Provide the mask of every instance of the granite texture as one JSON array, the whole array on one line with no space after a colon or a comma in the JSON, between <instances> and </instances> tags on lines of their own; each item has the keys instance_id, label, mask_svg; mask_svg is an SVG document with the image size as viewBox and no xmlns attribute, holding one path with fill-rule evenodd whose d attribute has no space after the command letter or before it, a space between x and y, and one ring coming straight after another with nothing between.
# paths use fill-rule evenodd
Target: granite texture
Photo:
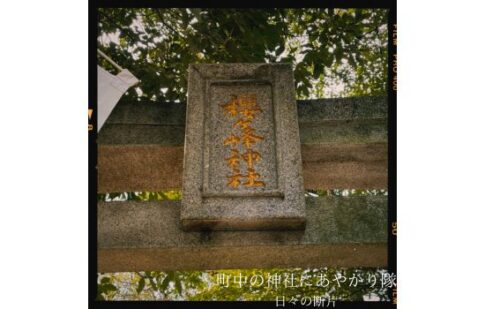
<instances>
[{"instance_id":1,"label":"granite texture","mask_svg":"<svg viewBox=\"0 0 485 309\"><path fill-rule=\"evenodd\" d=\"M304 182L305 188L312 189L352 188L371 189L387 189L388 168L387 163L387 101L385 97L353 97L347 98L297 101ZM98 192L152 191L182 188L182 172L186 103L137 102L133 103L120 102L115 108L98 135Z\"/></svg>"},{"instance_id":2,"label":"granite texture","mask_svg":"<svg viewBox=\"0 0 485 309\"><path fill-rule=\"evenodd\" d=\"M367 244L350 243L344 244L296 245L291 246L277 245L242 246L220 247L142 248L125 249L127 248L97 249L97 272L108 272L160 271L203 270L263 268L309 268L332 267L374 267L387 268L388 249L386 244Z\"/></svg>"},{"instance_id":3,"label":"granite texture","mask_svg":"<svg viewBox=\"0 0 485 309\"><path fill-rule=\"evenodd\" d=\"M297 100L298 119L300 130L301 143L357 142L361 143L368 142L382 142L387 140L387 98L382 96L375 97L358 97L327 99ZM98 144L152 144L184 146L186 106L185 102L178 103L164 102L120 102L116 106L98 135Z\"/></svg>"},{"instance_id":4,"label":"granite texture","mask_svg":"<svg viewBox=\"0 0 485 309\"><path fill-rule=\"evenodd\" d=\"M335 144L319 145L303 144L301 148L303 160L303 166L304 184L306 189L340 189L345 188L368 189L387 189L388 173L388 143L372 143L356 144L346 143L344 144Z\"/></svg>"},{"instance_id":5,"label":"granite texture","mask_svg":"<svg viewBox=\"0 0 485 309\"><path fill-rule=\"evenodd\" d=\"M361 196L359 197L336 197L306 198L307 223L305 231L217 231L185 232L181 231L180 214L180 201L146 202L98 202L98 266L100 271L118 271L159 270L208 269L249 267L312 267L335 266L387 266L387 196Z\"/></svg>"},{"instance_id":6,"label":"granite texture","mask_svg":"<svg viewBox=\"0 0 485 309\"><path fill-rule=\"evenodd\" d=\"M281 64L199 64L189 66L189 79L184 152L183 193L181 216L181 225L184 230L281 229L304 229L306 220L304 202L304 194L297 111L295 99L293 74L289 65ZM243 115L244 104L253 103L258 112L251 118ZM257 151L257 157L252 164L247 161L243 163L243 151ZM235 151L238 160L234 166L229 167L226 161ZM252 144L243 146L244 135L258 138ZM232 175L243 175L243 180L229 183L227 178ZM236 105L234 114L222 107L232 102ZM224 142L231 136L235 136L239 139L233 145L228 145ZM259 175L251 180L250 174L251 170ZM250 123L239 125L240 121Z\"/></svg>"},{"instance_id":7,"label":"granite texture","mask_svg":"<svg viewBox=\"0 0 485 309\"><path fill-rule=\"evenodd\" d=\"M182 146L148 145L98 145L98 193L108 192L159 191L173 189L180 189L182 185L183 157L184 151ZM327 144L302 144L301 149L303 165L304 188L309 189L336 189L349 188L372 189L386 189L388 177L387 151L388 147L387 143L364 143L354 144L350 143L338 144L331 143Z\"/></svg>"},{"instance_id":8,"label":"granite texture","mask_svg":"<svg viewBox=\"0 0 485 309\"><path fill-rule=\"evenodd\" d=\"M365 96L363 97L352 97L340 98L324 99L302 100L298 101L298 113L300 123L305 122L310 122L314 123L329 120L342 120L365 119L388 119L388 106L387 97L383 96Z\"/></svg>"},{"instance_id":9,"label":"granite texture","mask_svg":"<svg viewBox=\"0 0 485 309\"><path fill-rule=\"evenodd\" d=\"M357 196L355 197L330 197L306 198L307 225L305 231L201 231L185 232L181 230L180 216L181 212L181 201L122 202L98 202L98 247L103 248L153 248L207 246L230 246L269 245L336 244L359 243L387 243L387 196Z\"/></svg>"},{"instance_id":10,"label":"granite texture","mask_svg":"<svg viewBox=\"0 0 485 309\"><path fill-rule=\"evenodd\" d=\"M383 142L387 141L387 119L355 119L353 120L328 120L316 122L299 122L300 140L301 144L356 143L370 143ZM98 143L101 145L152 145L175 146L183 146L184 142L185 128L185 124L179 125L120 123L106 123L98 136ZM155 108L153 112L157 112Z\"/></svg>"},{"instance_id":11,"label":"granite texture","mask_svg":"<svg viewBox=\"0 0 485 309\"><path fill-rule=\"evenodd\" d=\"M276 162L274 118L270 85L254 85L249 83L240 85L215 85L211 87L209 100L210 106L208 131L206 132L209 137L207 144L209 168L207 175L204 179L207 191L213 192L214 194L226 191L242 193L250 193L256 191L264 191L270 189L278 189L278 179ZM260 154L262 158L260 162L255 162L255 168L265 183L265 187L246 188L242 186L236 188L226 187L227 180L226 176L231 170L224 159L231 156L231 148L236 149L241 154L245 152L245 147L240 143L235 147L230 147L223 142L228 135L241 136L241 129L238 127L233 127L239 117L228 117L224 112L220 105L226 103L231 94L239 94L243 93L252 93L257 95L257 104L263 111L255 116L250 125L255 128L255 134L264 138L264 140L256 143L251 148ZM242 161L240 165L245 165Z\"/></svg>"},{"instance_id":12,"label":"granite texture","mask_svg":"<svg viewBox=\"0 0 485 309\"><path fill-rule=\"evenodd\" d=\"M329 120L375 119L384 118L388 118L388 104L386 96L366 96L364 97L330 98L321 99L297 100L297 105L299 122L319 122ZM186 109L186 102L174 103L176 102L131 102L121 101L116 106L106 121L107 124L174 125L185 125Z\"/></svg>"}]
</instances>

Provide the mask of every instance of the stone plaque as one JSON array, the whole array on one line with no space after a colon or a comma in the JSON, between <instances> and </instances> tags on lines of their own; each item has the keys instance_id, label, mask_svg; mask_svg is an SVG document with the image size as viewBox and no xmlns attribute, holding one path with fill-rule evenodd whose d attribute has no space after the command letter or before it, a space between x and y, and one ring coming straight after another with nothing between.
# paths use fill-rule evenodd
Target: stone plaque
<instances>
[{"instance_id":1,"label":"stone plaque","mask_svg":"<svg viewBox=\"0 0 485 309\"><path fill-rule=\"evenodd\" d=\"M189 66L188 96L186 122L181 220L183 230L280 229L305 229L305 204L297 111L295 98L293 74L290 65L284 64L198 64Z\"/></svg>"}]
</instances>

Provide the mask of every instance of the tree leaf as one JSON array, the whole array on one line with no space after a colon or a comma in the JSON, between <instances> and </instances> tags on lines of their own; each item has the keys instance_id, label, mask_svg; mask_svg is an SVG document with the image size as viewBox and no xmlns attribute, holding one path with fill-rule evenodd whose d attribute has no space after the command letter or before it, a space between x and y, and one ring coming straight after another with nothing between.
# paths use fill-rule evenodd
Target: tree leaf
<instances>
[{"instance_id":1,"label":"tree leaf","mask_svg":"<svg viewBox=\"0 0 485 309\"><path fill-rule=\"evenodd\" d=\"M138 285L136 290L139 295L143 290L145 286L145 278L142 277L138 282Z\"/></svg>"},{"instance_id":2,"label":"tree leaf","mask_svg":"<svg viewBox=\"0 0 485 309\"><path fill-rule=\"evenodd\" d=\"M180 278L175 278L175 285L176 289L180 295L181 293L182 295L182 286Z\"/></svg>"},{"instance_id":3,"label":"tree leaf","mask_svg":"<svg viewBox=\"0 0 485 309\"><path fill-rule=\"evenodd\" d=\"M163 291L165 291L167 288L171 280L171 272L169 272L165 278L163 280L160 286L160 290Z\"/></svg>"},{"instance_id":4,"label":"tree leaf","mask_svg":"<svg viewBox=\"0 0 485 309\"><path fill-rule=\"evenodd\" d=\"M105 284L107 285L103 285L103 290L107 292L111 291L115 291L117 290L116 286L115 286L112 284Z\"/></svg>"}]
</instances>

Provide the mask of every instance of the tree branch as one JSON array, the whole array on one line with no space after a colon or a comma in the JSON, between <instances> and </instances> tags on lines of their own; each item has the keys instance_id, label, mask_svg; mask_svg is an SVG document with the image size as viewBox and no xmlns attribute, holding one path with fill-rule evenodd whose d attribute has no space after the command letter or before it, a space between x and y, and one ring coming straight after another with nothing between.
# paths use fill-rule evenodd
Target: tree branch
<instances>
[{"instance_id":1,"label":"tree branch","mask_svg":"<svg viewBox=\"0 0 485 309\"><path fill-rule=\"evenodd\" d=\"M111 25L113 25L120 30L126 30L127 27L124 27L114 20L108 15L103 12L102 10L98 10L100 11L98 12L111 22ZM134 41L139 41L139 39L134 37L131 32L127 31L125 31L128 36Z\"/></svg>"}]
</instances>

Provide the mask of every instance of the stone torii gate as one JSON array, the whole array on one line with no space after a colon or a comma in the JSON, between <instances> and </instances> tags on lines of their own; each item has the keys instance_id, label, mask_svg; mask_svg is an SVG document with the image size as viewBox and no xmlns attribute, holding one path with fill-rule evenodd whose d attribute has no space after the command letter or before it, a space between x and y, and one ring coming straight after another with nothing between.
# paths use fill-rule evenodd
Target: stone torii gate
<instances>
[{"instance_id":1,"label":"stone torii gate","mask_svg":"<svg viewBox=\"0 0 485 309\"><path fill-rule=\"evenodd\" d=\"M278 64L228 64L224 65L195 65L190 68L188 105L183 103L119 103L98 135L98 193L184 189L183 201L117 202L98 202L98 272L110 272L156 270L207 270L211 269L338 266L349 267L387 267L387 196L353 196L303 197L303 189L387 189L387 99L383 97L363 97L294 101L293 79L290 66ZM226 161L232 153L237 159Z\"/></svg>"}]
</instances>

